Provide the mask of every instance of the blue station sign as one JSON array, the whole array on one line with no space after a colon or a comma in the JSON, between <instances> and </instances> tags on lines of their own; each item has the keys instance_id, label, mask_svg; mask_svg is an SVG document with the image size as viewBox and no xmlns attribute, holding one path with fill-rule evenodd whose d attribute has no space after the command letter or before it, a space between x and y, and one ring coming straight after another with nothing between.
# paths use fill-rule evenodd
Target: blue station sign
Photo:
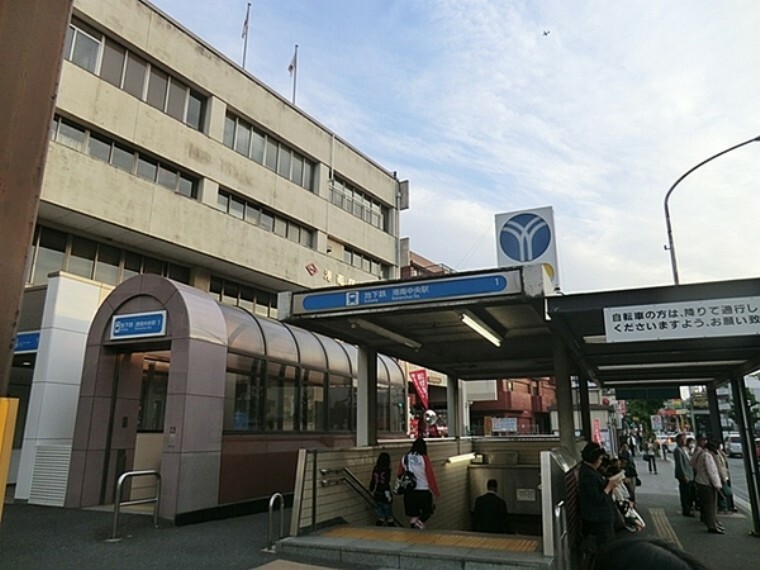
<instances>
[{"instance_id":1,"label":"blue station sign","mask_svg":"<svg viewBox=\"0 0 760 570\"><path fill-rule=\"evenodd\" d=\"M110 336L110 340L119 340L163 336L166 334L166 310L140 313L120 315L113 316L111 325Z\"/></svg>"},{"instance_id":2,"label":"blue station sign","mask_svg":"<svg viewBox=\"0 0 760 570\"><path fill-rule=\"evenodd\" d=\"M14 348L14 353L18 354L23 353L28 353L37 352L39 348L40 334L39 330L34 332L17 333Z\"/></svg>"},{"instance_id":3,"label":"blue station sign","mask_svg":"<svg viewBox=\"0 0 760 570\"><path fill-rule=\"evenodd\" d=\"M430 302L442 302L507 294L518 294L522 292L522 286L519 270L508 270L479 275L401 282L388 286L376 286L344 288L336 291L295 294L293 298L293 315L350 310L359 308L378 307Z\"/></svg>"}]
</instances>

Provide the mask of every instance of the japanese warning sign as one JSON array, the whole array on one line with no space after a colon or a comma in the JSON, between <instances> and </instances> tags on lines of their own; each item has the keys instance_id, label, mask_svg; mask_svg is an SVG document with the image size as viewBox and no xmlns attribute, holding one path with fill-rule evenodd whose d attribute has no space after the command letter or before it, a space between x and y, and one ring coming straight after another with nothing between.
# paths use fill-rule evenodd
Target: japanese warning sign
<instances>
[{"instance_id":1,"label":"japanese warning sign","mask_svg":"<svg viewBox=\"0 0 760 570\"><path fill-rule=\"evenodd\" d=\"M674 339L753 335L760 334L760 297L743 297L645 305L604 308L605 335L607 343L628 342Z\"/></svg>"}]
</instances>

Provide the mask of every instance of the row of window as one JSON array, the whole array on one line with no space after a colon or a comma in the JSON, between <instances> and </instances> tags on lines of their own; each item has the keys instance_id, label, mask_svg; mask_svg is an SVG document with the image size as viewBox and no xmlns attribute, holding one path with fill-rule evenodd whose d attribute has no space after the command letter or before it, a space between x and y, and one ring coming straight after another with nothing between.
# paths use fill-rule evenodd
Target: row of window
<instances>
[{"instance_id":1,"label":"row of window","mask_svg":"<svg viewBox=\"0 0 760 570\"><path fill-rule=\"evenodd\" d=\"M310 191L314 192L314 162L293 149L245 121L233 115L228 113L225 119L224 144L228 147L264 166L296 184Z\"/></svg>"},{"instance_id":2,"label":"row of window","mask_svg":"<svg viewBox=\"0 0 760 570\"><path fill-rule=\"evenodd\" d=\"M251 313L261 316L277 319L277 295L212 275L211 279L209 293L215 300L228 305L237 306L247 310Z\"/></svg>"},{"instance_id":3,"label":"row of window","mask_svg":"<svg viewBox=\"0 0 760 570\"><path fill-rule=\"evenodd\" d=\"M338 178L334 179L331 185L330 192L330 198L331 202L357 217L384 231L388 231L387 223L388 217L388 208L384 206L364 192L357 189L349 183Z\"/></svg>"},{"instance_id":4,"label":"row of window","mask_svg":"<svg viewBox=\"0 0 760 570\"><path fill-rule=\"evenodd\" d=\"M225 393L224 430L236 432L353 432L356 428L356 387L351 378L265 360L237 355L229 355L228 363L235 363L226 373ZM391 386L378 384L377 403L377 428L383 432L404 432L404 404L406 397L405 386Z\"/></svg>"},{"instance_id":5,"label":"row of window","mask_svg":"<svg viewBox=\"0 0 760 570\"><path fill-rule=\"evenodd\" d=\"M226 191L219 190L217 204L219 209L239 219L248 221L266 231L272 232L289 240L309 248L313 248L314 240L314 231L279 215L259 205L234 195Z\"/></svg>"},{"instance_id":6,"label":"row of window","mask_svg":"<svg viewBox=\"0 0 760 570\"><path fill-rule=\"evenodd\" d=\"M46 284L49 273L64 271L110 285L116 285L135 275L142 274L152 274L161 275L183 283L190 283L190 269L185 267L49 228L37 226L29 254L26 283L30 285Z\"/></svg>"},{"instance_id":7,"label":"row of window","mask_svg":"<svg viewBox=\"0 0 760 570\"><path fill-rule=\"evenodd\" d=\"M147 61L78 19L73 18L67 31L64 58L99 76L106 81L197 130L203 130L203 125L206 102L206 98L189 87L177 78L165 72L154 64Z\"/></svg>"},{"instance_id":8,"label":"row of window","mask_svg":"<svg viewBox=\"0 0 760 570\"><path fill-rule=\"evenodd\" d=\"M126 145L116 142L105 136L61 117L55 116L51 129L51 138L57 142L108 163L129 173L140 177L150 182L158 184L187 197L197 198L197 179L179 170L175 167L159 161Z\"/></svg>"},{"instance_id":9,"label":"row of window","mask_svg":"<svg viewBox=\"0 0 760 570\"><path fill-rule=\"evenodd\" d=\"M344 246L343 255L345 263L382 278L389 278L390 273L390 269L388 265L379 262L362 253Z\"/></svg>"}]
</instances>

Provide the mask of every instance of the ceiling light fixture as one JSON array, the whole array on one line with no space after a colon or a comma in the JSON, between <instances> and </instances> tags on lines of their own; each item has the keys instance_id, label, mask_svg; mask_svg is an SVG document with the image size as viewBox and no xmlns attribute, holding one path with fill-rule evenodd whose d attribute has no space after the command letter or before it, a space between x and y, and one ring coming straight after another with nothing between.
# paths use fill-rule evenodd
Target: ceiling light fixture
<instances>
[{"instance_id":1,"label":"ceiling light fixture","mask_svg":"<svg viewBox=\"0 0 760 570\"><path fill-rule=\"evenodd\" d=\"M370 332L372 332L389 340L402 344L414 350L418 350L422 347L421 343L417 341L366 320L357 318L358 319L349 319L350 326L353 328L358 328Z\"/></svg>"},{"instance_id":2,"label":"ceiling light fixture","mask_svg":"<svg viewBox=\"0 0 760 570\"><path fill-rule=\"evenodd\" d=\"M468 312L463 312L461 315L461 321L466 325L499 348L501 345L501 337L491 328L474 315Z\"/></svg>"}]
</instances>

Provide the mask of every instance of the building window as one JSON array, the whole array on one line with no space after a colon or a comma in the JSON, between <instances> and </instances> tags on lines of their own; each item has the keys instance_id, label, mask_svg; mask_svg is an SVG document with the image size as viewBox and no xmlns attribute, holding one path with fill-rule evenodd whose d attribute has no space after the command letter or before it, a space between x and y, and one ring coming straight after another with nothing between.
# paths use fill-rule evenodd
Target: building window
<instances>
[{"instance_id":1,"label":"building window","mask_svg":"<svg viewBox=\"0 0 760 570\"><path fill-rule=\"evenodd\" d=\"M390 209L373 198L367 193L358 189L346 181L336 177L332 182L330 192L330 198L332 203L377 228L387 232L388 230L387 224Z\"/></svg>"},{"instance_id":2,"label":"building window","mask_svg":"<svg viewBox=\"0 0 760 570\"><path fill-rule=\"evenodd\" d=\"M343 255L343 260L345 263L381 278L387 279L390 274L390 268L389 266L371 258L365 254L344 246Z\"/></svg>"},{"instance_id":3,"label":"building window","mask_svg":"<svg viewBox=\"0 0 760 570\"><path fill-rule=\"evenodd\" d=\"M182 283L190 283L190 272L189 268L155 259L79 236L69 234L42 226L37 226L30 250L30 271L26 281L28 285L46 284L49 273L64 271L103 283L115 285L135 275L143 273L153 273L168 277Z\"/></svg>"},{"instance_id":4,"label":"building window","mask_svg":"<svg viewBox=\"0 0 760 570\"><path fill-rule=\"evenodd\" d=\"M144 155L139 151L123 144L113 141L106 136L84 128L60 117L55 117L52 131L54 140L71 148L84 152L97 159L110 164L129 173L134 174L150 182L158 184L189 198L197 199L197 179L171 165L157 161L151 157Z\"/></svg>"},{"instance_id":5,"label":"building window","mask_svg":"<svg viewBox=\"0 0 760 570\"><path fill-rule=\"evenodd\" d=\"M314 163L298 152L249 123L232 114L228 113L225 119L225 126L223 142L226 146L249 158L275 172L279 175L308 190L313 191L313 177Z\"/></svg>"},{"instance_id":6,"label":"building window","mask_svg":"<svg viewBox=\"0 0 760 570\"><path fill-rule=\"evenodd\" d=\"M157 65L132 52L105 35L77 19L73 18L68 28L65 48L64 57L83 68L99 76L104 80L195 129L203 132L206 97L189 87L185 83Z\"/></svg>"},{"instance_id":7,"label":"building window","mask_svg":"<svg viewBox=\"0 0 760 570\"><path fill-rule=\"evenodd\" d=\"M312 249L314 241L314 231L308 228L274 213L268 211L259 205L245 200L224 190L219 190L217 200L217 207L222 211L238 219L244 220L257 226L266 231L272 232L291 241Z\"/></svg>"},{"instance_id":8,"label":"building window","mask_svg":"<svg viewBox=\"0 0 760 570\"><path fill-rule=\"evenodd\" d=\"M276 302L277 298L276 294L271 293L216 276L212 276L210 284L209 293L214 299L222 303L243 308L252 313L258 315L271 318L276 318L277 306Z\"/></svg>"}]
</instances>

